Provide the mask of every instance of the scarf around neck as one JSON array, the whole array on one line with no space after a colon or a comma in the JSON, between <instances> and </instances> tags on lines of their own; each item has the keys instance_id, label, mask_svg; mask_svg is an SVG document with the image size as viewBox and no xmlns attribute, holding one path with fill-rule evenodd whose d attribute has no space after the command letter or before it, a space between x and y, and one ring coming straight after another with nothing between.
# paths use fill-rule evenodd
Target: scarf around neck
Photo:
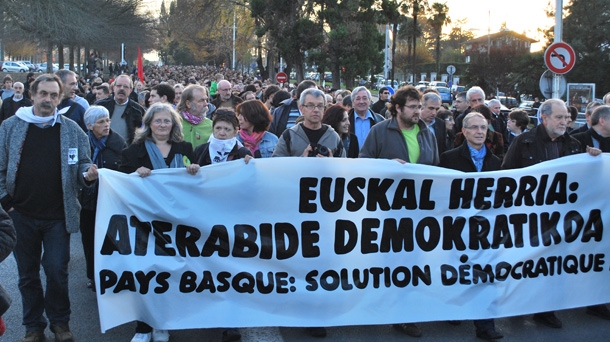
<instances>
[{"instance_id":1,"label":"scarf around neck","mask_svg":"<svg viewBox=\"0 0 610 342\"><path fill-rule=\"evenodd\" d=\"M54 126L57 122L61 123L62 122L58 119L59 113L56 108L54 115L45 117L40 116L36 116L33 112L33 106L28 107L22 107L18 109L15 115L24 121L29 123L40 124L46 124L51 123L51 126Z\"/></svg>"},{"instance_id":2,"label":"scarf around neck","mask_svg":"<svg viewBox=\"0 0 610 342\"><path fill-rule=\"evenodd\" d=\"M205 115L200 117L198 116L193 115L186 111L185 111L183 112L182 113L183 117L190 123L193 125L197 125L202 122L205 118Z\"/></svg>"},{"instance_id":3,"label":"scarf around neck","mask_svg":"<svg viewBox=\"0 0 610 342\"><path fill-rule=\"evenodd\" d=\"M185 166L182 155L177 153L174 156L169 166L166 163L160 151L156 145L154 141L146 139L145 146L153 167L153 169L176 168L186 167Z\"/></svg>"},{"instance_id":4,"label":"scarf around neck","mask_svg":"<svg viewBox=\"0 0 610 342\"><path fill-rule=\"evenodd\" d=\"M239 133L245 147L249 149L253 155L254 155L256 151L259 151L259 145L261 140L265 133L265 131L259 132L254 132L250 134L245 130L240 130L240 132Z\"/></svg>"},{"instance_id":5,"label":"scarf around neck","mask_svg":"<svg viewBox=\"0 0 610 342\"><path fill-rule=\"evenodd\" d=\"M234 137L230 139L222 140L216 138L212 135L209 139L209 152L212 165L213 164L219 163L227 161L228 157L230 153L237 143L237 139L238 138Z\"/></svg>"},{"instance_id":6,"label":"scarf around neck","mask_svg":"<svg viewBox=\"0 0 610 342\"><path fill-rule=\"evenodd\" d=\"M471 158L474 163L477 170L477 172L481 172L482 170L484 158L486 154L486 148L484 144L481 149L477 150L468 144L468 147L470 152Z\"/></svg>"},{"instance_id":7,"label":"scarf around neck","mask_svg":"<svg viewBox=\"0 0 610 342\"><path fill-rule=\"evenodd\" d=\"M91 145L94 149L92 157L92 162L96 164L99 168L103 167L103 157L101 152L106 148L106 142L109 136L105 136L99 139L96 138L92 131L89 130L88 133L89 140Z\"/></svg>"}]
</instances>

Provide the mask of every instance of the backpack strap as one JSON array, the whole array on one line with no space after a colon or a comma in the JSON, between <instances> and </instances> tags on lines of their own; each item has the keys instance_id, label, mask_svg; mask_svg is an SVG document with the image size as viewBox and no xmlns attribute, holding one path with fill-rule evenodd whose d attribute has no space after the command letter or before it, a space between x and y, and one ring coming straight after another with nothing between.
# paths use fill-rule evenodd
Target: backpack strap
<instances>
[{"instance_id":1,"label":"backpack strap","mask_svg":"<svg viewBox=\"0 0 610 342\"><path fill-rule=\"evenodd\" d=\"M282 136L285 142L288 155L291 155L291 136L290 129L285 129L283 133L282 132Z\"/></svg>"}]
</instances>

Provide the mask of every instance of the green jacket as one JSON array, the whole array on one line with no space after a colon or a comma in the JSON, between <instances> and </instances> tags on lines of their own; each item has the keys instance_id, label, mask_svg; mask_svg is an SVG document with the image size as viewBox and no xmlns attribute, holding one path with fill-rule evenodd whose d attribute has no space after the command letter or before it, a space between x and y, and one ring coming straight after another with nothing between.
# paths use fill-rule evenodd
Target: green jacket
<instances>
[{"instance_id":1,"label":"green jacket","mask_svg":"<svg viewBox=\"0 0 610 342\"><path fill-rule=\"evenodd\" d=\"M202 122L197 125L192 124L183 118L182 121L184 140L191 143L193 147L193 151L197 146L207 143L209 138L212 134L213 130L212 125L212 120L205 118Z\"/></svg>"}]
</instances>

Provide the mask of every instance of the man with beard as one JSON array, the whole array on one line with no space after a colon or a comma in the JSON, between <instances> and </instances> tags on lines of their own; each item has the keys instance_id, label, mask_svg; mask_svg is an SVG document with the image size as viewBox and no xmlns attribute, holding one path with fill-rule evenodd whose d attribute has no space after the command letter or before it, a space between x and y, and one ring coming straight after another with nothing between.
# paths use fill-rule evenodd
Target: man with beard
<instances>
[{"instance_id":1,"label":"man with beard","mask_svg":"<svg viewBox=\"0 0 610 342\"><path fill-rule=\"evenodd\" d=\"M242 99L234 95L231 91L231 83L226 80L221 80L218 84L217 89L218 95L211 103L217 108L230 108L235 112L236 105L244 101Z\"/></svg>"},{"instance_id":2,"label":"man with beard","mask_svg":"<svg viewBox=\"0 0 610 342\"><path fill-rule=\"evenodd\" d=\"M142 118L145 112L144 108L134 101L129 99L133 89L133 82L129 76L122 74L116 78L113 84L114 96L99 101L94 104L103 106L109 111L111 120L111 129L115 132L124 137L128 144L131 144L134 138L136 129L142 125Z\"/></svg>"},{"instance_id":3,"label":"man with beard","mask_svg":"<svg viewBox=\"0 0 610 342\"><path fill-rule=\"evenodd\" d=\"M359 154L359 158L393 159L403 164L410 163L433 165L438 165L439 161L436 138L419 117L422 109L421 96L420 92L413 86L406 86L401 88L391 97L390 104L388 108L391 118L372 126ZM395 329L409 336L416 337L422 336L421 330L413 323L393 324Z\"/></svg>"},{"instance_id":4,"label":"man with beard","mask_svg":"<svg viewBox=\"0 0 610 342\"><path fill-rule=\"evenodd\" d=\"M183 90L180 102L176 109L182 118L182 124L183 128L184 140L190 142L194 148L200 145L207 143L209 138L212 134L212 120L205 116L209 109L208 103L209 97L207 88L199 85L189 85Z\"/></svg>"},{"instance_id":5,"label":"man with beard","mask_svg":"<svg viewBox=\"0 0 610 342\"><path fill-rule=\"evenodd\" d=\"M436 139L434 135L420 118L420 114L422 110L421 96L418 90L411 86L405 86L397 91L391 98L389 110L391 118L372 127L362 147L359 158L393 159L401 163L413 163L435 165L439 164L439 158Z\"/></svg>"},{"instance_id":6,"label":"man with beard","mask_svg":"<svg viewBox=\"0 0 610 342\"><path fill-rule=\"evenodd\" d=\"M0 124L5 120L14 115L19 108L24 107L31 106L32 104L30 100L23 95L24 91L24 85L20 82L15 82L13 87L14 91L13 97L6 99L2 104L0 108Z\"/></svg>"}]
</instances>

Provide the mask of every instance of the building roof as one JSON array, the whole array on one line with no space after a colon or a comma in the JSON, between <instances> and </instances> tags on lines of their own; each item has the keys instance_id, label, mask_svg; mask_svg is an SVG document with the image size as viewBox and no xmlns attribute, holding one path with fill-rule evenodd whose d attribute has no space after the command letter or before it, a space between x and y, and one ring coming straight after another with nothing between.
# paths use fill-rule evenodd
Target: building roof
<instances>
[{"instance_id":1,"label":"building roof","mask_svg":"<svg viewBox=\"0 0 610 342\"><path fill-rule=\"evenodd\" d=\"M505 30L496 33L490 34L489 37L491 40L495 40L495 39L504 37L508 35L515 37L521 40L530 42L531 43L537 42L537 40L528 37L522 34L509 30ZM468 41L463 44L487 43L488 35L484 35L473 39Z\"/></svg>"}]
</instances>

